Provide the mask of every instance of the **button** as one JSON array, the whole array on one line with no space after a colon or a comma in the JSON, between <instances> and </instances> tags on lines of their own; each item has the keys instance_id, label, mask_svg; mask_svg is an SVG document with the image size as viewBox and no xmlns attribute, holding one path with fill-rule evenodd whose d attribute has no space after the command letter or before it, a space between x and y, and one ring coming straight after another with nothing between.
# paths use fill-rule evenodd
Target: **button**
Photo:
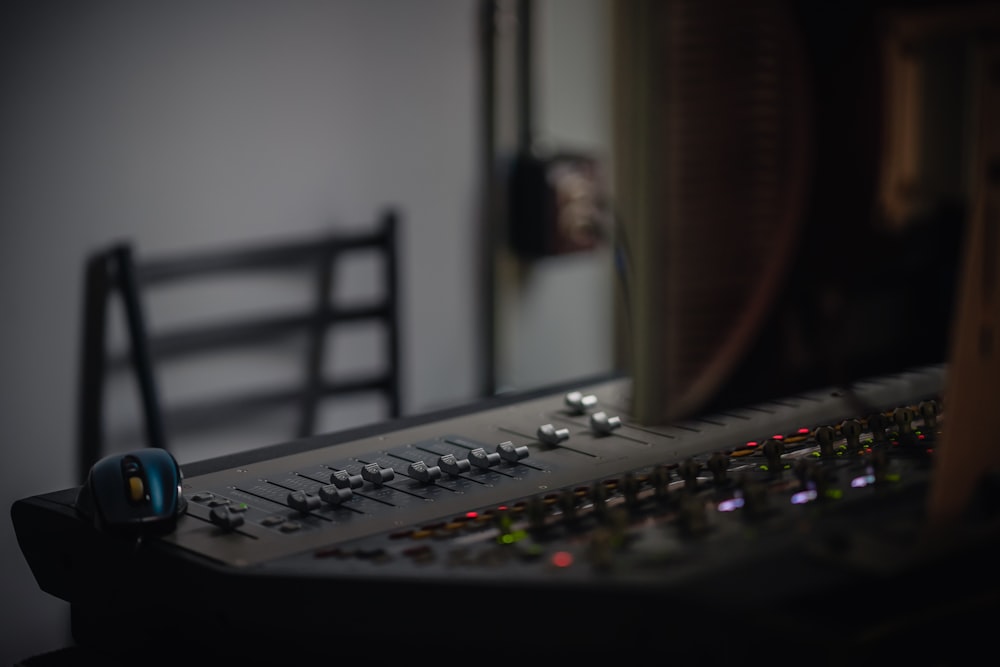
<instances>
[{"instance_id":1,"label":"button","mask_svg":"<svg viewBox=\"0 0 1000 667\"><path fill-rule=\"evenodd\" d=\"M128 487L129 497L132 502L140 502L145 496L145 491L143 482L141 478L137 476L128 477Z\"/></svg>"}]
</instances>

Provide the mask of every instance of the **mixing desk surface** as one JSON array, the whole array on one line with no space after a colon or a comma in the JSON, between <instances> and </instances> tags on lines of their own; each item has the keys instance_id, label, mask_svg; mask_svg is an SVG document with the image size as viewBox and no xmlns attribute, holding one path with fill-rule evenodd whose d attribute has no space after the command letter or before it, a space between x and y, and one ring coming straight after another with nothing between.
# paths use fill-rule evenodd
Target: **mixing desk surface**
<instances>
[{"instance_id":1,"label":"mixing desk surface","mask_svg":"<svg viewBox=\"0 0 1000 667\"><path fill-rule=\"evenodd\" d=\"M636 424L628 414L629 382L622 378L605 378L497 399L460 409L184 465L185 512L168 534L138 537L104 532L79 516L73 488L20 500L11 509L19 542L41 589L70 603L77 642L126 655L138 646L251 659L431 655L521 656L545 650L573 657L601 651L719 661L756 653L773 661L837 662L920 645L921 655L954 655L966 639L941 634L944 627L964 627L980 613L995 613L996 504L984 493L967 519L941 536L925 530L925 503L938 435L948 416L941 393L946 369L937 365L657 427Z\"/></svg>"}]
</instances>

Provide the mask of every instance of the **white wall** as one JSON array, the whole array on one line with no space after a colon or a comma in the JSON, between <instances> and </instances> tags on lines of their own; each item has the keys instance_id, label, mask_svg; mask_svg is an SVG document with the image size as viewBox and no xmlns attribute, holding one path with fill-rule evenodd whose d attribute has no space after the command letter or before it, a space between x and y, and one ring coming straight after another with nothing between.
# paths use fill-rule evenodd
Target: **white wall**
<instances>
[{"instance_id":1,"label":"white wall","mask_svg":"<svg viewBox=\"0 0 1000 667\"><path fill-rule=\"evenodd\" d=\"M478 2L468 0L175 0L169 2L16 0L0 8L0 342L3 504L74 485L74 408L83 256L95 246L124 235L150 253L370 220L382 205L396 204L404 216L404 411L418 413L475 399L481 353L477 318L480 206ZM607 369L611 363L606 256L596 253L546 262L513 293L498 336L507 384L524 387ZM543 50L540 76L552 92L540 95L540 129L547 139L599 150L609 144L601 77L602 51L603 0L540 2L540 50L566 43L569 61L555 51ZM7 664L68 642L67 605L39 591L17 546L9 519L0 528L0 659Z\"/></svg>"},{"instance_id":2,"label":"white wall","mask_svg":"<svg viewBox=\"0 0 1000 667\"><path fill-rule=\"evenodd\" d=\"M497 296L497 387L504 391L528 389L541 385L607 372L613 369L614 301L616 294L610 245L604 245L592 250L523 261L499 249ZM589 153L600 161L608 196L612 198L613 156L611 80L610 3L606 0L536 0L533 21L533 134L540 150ZM516 100L500 99L501 120L509 123L502 129L499 153L510 157L516 148ZM505 40L514 39L509 25Z\"/></svg>"},{"instance_id":3,"label":"white wall","mask_svg":"<svg viewBox=\"0 0 1000 667\"><path fill-rule=\"evenodd\" d=\"M0 17L0 313L0 345L3 503L8 509L15 499L73 486L73 430L82 257L92 246L127 235L149 252L263 236L339 222L347 224L369 221L384 204L397 204L403 215L405 411L418 412L469 400L476 387L474 250L479 219L477 3L466 0L281 0L209 0L52 2L5 2ZM65 642L65 605L36 589L7 519L1 528L0 659L6 664Z\"/></svg>"}]
</instances>

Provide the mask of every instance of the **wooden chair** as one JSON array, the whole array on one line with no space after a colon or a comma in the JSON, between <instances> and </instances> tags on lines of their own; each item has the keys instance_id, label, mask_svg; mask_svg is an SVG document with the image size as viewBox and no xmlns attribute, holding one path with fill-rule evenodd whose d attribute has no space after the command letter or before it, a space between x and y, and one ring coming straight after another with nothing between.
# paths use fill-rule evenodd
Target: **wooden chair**
<instances>
[{"instance_id":1,"label":"wooden chair","mask_svg":"<svg viewBox=\"0 0 1000 667\"><path fill-rule=\"evenodd\" d=\"M78 473L81 481L96 460L117 449L151 446L172 450L179 459L209 456L209 451L178 450L186 439L200 431L244 426L244 432L221 440L229 450L280 442L336 428L321 421L326 405L361 399L381 403L371 420L400 416L400 344L397 211L388 209L371 230L337 229L318 234L151 257L141 256L130 241L115 242L88 255L85 264L78 398ZM336 362L337 332L355 329L354 348L360 345L375 358L367 366L340 368ZM253 430L266 415L285 432ZM342 423L352 427L359 420L353 407L340 414ZM202 312L178 315L198 301ZM340 361L355 361L358 353L350 348ZM357 294L339 293L343 284L352 283ZM245 292L240 298L225 292L241 285ZM212 370L211 364L228 355L221 370ZM283 371L270 372L280 362ZM115 387L123 395L111 396Z\"/></svg>"}]
</instances>

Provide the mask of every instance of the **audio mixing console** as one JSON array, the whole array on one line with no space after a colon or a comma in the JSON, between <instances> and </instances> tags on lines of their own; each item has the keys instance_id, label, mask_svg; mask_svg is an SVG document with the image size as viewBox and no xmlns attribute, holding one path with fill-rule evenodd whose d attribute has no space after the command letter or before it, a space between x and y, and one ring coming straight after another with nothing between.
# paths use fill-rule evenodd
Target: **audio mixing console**
<instances>
[{"instance_id":1,"label":"audio mixing console","mask_svg":"<svg viewBox=\"0 0 1000 667\"><path fill-rule=\"evenodd\" d=\"M104 533L78 515L73 488L20 500L11 508L19 543L42 590L70 602L77 641L127 655L138 646L235 657L243 661L303 658L513 657L548 651L565 657L598 655L599 651L715 662L750 653L814 664L919 645L924 656L966 640L942 637L940 628L996 608L993 570L988 569L998 538L988 498L966 522L940 537L927 533L922 516L939 432L946 421L943 366L931 366L656 427L634 423L628 414L629 384L625 378L606 378L490 400L486 403L184 465L186 512L169 534L139 538Z\"/></svg>"}]
</instances>

